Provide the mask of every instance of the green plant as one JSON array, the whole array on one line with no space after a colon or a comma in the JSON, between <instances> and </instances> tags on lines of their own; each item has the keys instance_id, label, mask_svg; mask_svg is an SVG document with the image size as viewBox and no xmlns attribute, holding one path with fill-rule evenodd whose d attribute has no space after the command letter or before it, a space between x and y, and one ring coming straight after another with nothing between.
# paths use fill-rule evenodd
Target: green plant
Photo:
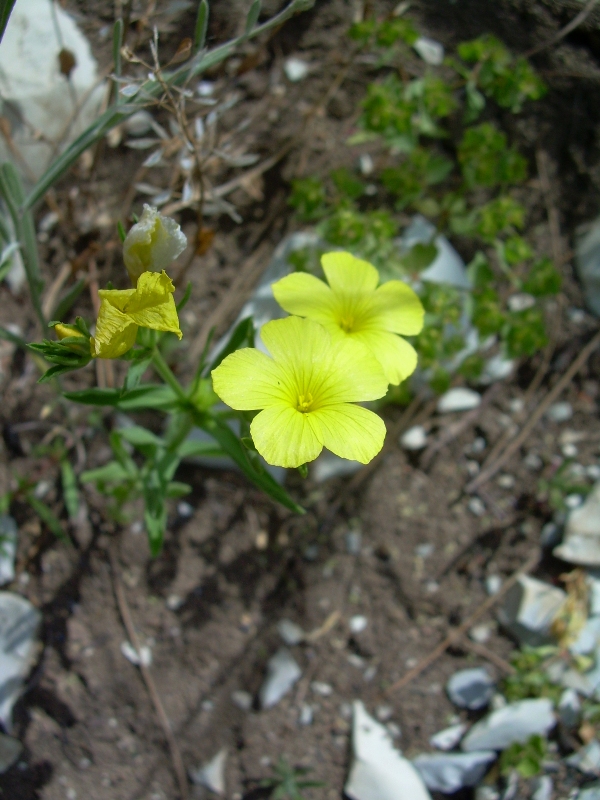
<instances>
[{"instance_id":1,"label":"green plant","mask_svg":"<svg viewBox=\"0 0 600 800\"><path fill-rule=\"evenodd\" d=\"M557 704L563 689L552 682L547 673L547 667L558 652L557 647L547 646L534 648L526 645L521 649L513 653L510 662L515 669L515 673L506 677L502 683L501 690L509 702L530 698L547 697Z\"/></svg>"},{"instance_id":2,"label":"green plant","mask_svg":"<svg viewBox=\"0 0 600 800\"><path fill-rule=\"evenodd\" d=\"M304 800L305 795L303 795L301 790L307 788L316 788L324 786L322 782L306 780L302 777L310 772L310 768L294 767L288 763L284 757L280 757L277 764L273 768L273 777L264 779L260 781L259 786L270 790L269 797L273 800Z\"/></svg>"},{"instance_id":3,"label":"green plant","mask_svg":"<svg viewBox=\"0 0 600 800\"><path fill-rule=\"evenodd\" d=\"M351 146L368 142L377 147L379 170L370 174L368 187L351 170L323 177L311 176L294 181L291 202L302 220L315 223L324 243L344 248L374 263L385 277L408 278L416 285L426 310L428 324L414 343L430 386L440 389L447 386L452 373L458 370L470 381L480 378L485 360L464 337L470 323L478 333L480 342L488 347L493 336L508 359L532 355L547 344L545 309L547 299L561 290L560 273L548 257L537 258L524 233L528 215L522 200L529 170L527 161L496 121L479 119L485 110L493 114L494 106L514 115L544 95L545 87L525 59L514 57L502 42L489 34L463 44L439 67L426 66L418 77L407 78L403 65L418 35L410 19L381 20L371 20L353 26L348 34L364 49L376 55L381 77L367 85L356 132L348 139ZM472 291L433 284L420 279L420 274L434 260L437 251L434 240L402 253L396 244L403 220L397 212L420 213L433 222L439 232L460 238L467 252L477 252L468 269ZM293 266L319 274L317 253L295 253ZM512 295L527 295L512 304Z\"/></svg>"},{"instance_id":4,"label":"green plant","mask_svg":"<svg viewBox=\"0 0 600 800\"><path fill-rule=\"evenodd\" d=\"M531 778L539 774L542 769L542 763L546 755L547 747L546 739L539 735L533 735L524 743L514 743L503 751L500 757L500 770L505 775L515 770L524 778Z\"/></svg>"}]
</instances>

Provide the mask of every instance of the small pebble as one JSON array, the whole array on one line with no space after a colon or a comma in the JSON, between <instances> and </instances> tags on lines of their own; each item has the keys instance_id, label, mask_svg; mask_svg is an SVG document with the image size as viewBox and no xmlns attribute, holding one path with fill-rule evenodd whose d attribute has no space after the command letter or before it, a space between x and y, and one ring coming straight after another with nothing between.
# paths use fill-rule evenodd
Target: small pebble
<instances>
[{"instance_id":1,"label":"small pebble","mask_svg":"<svg viewBox=\"0 0 600 800\"><path fill-rule=\"evenodd\" d=\"M586 314L585 310L577 308L570 308L567 312L568 317L570 321L576 324L581 324L585 322L586 318Z\"/></svg>"},{"instance_id":2,"label":"small pebble","mask_svg":"<svg viewBox=\"0 0 600 800\"><path fill-rule=\"evenodd\" d=\"M480 644L485 644L491 638L492 632L492 626L487 623L482 623L475 626L469 631L469 638L473 641Z\"/></svg>"},{"instance_id":3,"label":"small pebble","mask_svg":"<svg viewBox=\"0 0 600 800\"><path fill-rule=\"evenodd\" d=\"M480 517L484 515L485 511L485 505L479 497L472 497L469 501L467 506L470 512L475 516Z\"/></svg>"},{"instance_id":4,"label":"small pebble","mask_svg":"<svg viewBox=\"0 0 600 800\"><path fill-rule=\"evenodd\" d=\"M347 656L348 663L358 669L363 669L365 666L365 660L357 654L352 653Z\"/></svg>"},{"instance_id":5,"label":"small pebble","mask_svg":"<svg viewBox=\"0 0 600 800\"><path fill-rule=\"evenodd\" d=\"M319 551L318 545L313 544L308 546L305 550L303 554L304 559L310 562L316 561L318 557Z\"/></svg>"},{"instance_id":6,"label":"small pebble","mask_svg":"<svg viewBox=\"0 0 600 800\"><path fill-rule=\"evenodd\" d=\"M244 711L248 711L252 708L253 702L253 696L249 693L245 691L239 690L235 690L231 695L231 699L234 704L240 709Z\"/></svg>"},{"instance_id":7,"label":"small pebble","mask_svg":"<svg viewBox=\"0 0 600 800\"><path fill-rule=\"evenodd\" d=\"M582 504L584 499L582 495L576 494L571 494L564 497L564 502L568 509L573 509L578 508Z\"/></svg>"},{"instance_id":8,"label":"small pebble","mask_svg":"<svg viewBox=\"0 0 600 800\"><path fill-rule=\"evenodd\" d=\"M363 176L368 176L373 172L374 168L374 163L373 159L371 155L367 153L360 155L358 161L359 170Z\"/></svg>"},{"instance_id":9,"label":"small pebble","mask_svg":"<svg viewBox=\"0 0 600 800\"><path fill-rule=\"evenodd\" d=\"M400 438L400 444L405 450L414 451L424 448L427 444L427 433L424 427L420 425L417 425L410 428L403 433Z\"/></svg>"},{"instance_id":10,"label":"small pebble","mask_svg":"<svg viewBox=\"0 0 600 800\"><path fill-rule=\"evenodd\" d=\"M214 91L214 83L206 80L198 82L196 89L197 94L201 97L209 97L213 95Z\"/></svg>"},{"instance_id":11,"label":"small pebble","mask_svg":"<svg viewBox=\"0 0 600 800\"><path fill-rule=\"evenodd\" d=\"M478 475L480 471L480 464L475 460L467 460L466 464L467 472L470 477L474 477Z\"/></svg>"},{"instance_id":12,"label":"small pebble","mask_svg":"<svg viewBox=\"0 0 600 800\"><path fill-rule=\"evenodd\" d=\"M362 543L362 535L360 531L354 530L350 530L345 535L345 540L346 550L348 554L357 556L360 555Z\"/></svg>"},{"instance_id":13,"label":"small pebble","mask_svg":"<svg viewBox=\"0 0 600 800\"><path fill-rule=\"evenodd\" d=\"M393 708L387 705L381 705L377 707L375 714L378 720L382 722L386 722L392 718L393 712Z\"/></svg>"},{"instance_id":14,"label":"small pebble","mask_svg":"<svg viewBox=\"0 0 600 800\"><path fill-rule=\"evenodd\" d=\"M176 611L181 608L184 602L183 598L176 594L170 594L167 598L165 602L166 607L172 611Z\"/></svg>"},{"instance_id":15,"label":"small pebble","mask_svg":"<svg viewBox=\"0 0 600 800\"><path fill-rule=\"evenodd\" d=\"M300 710L299 719L299 724L303 726L307 726L312 724L314 716L313 709L309 704L303 703Z\"/></svg>"},{"instance_id":16,"label":"small pebble","mask_svg":"<svg viewBox=\"0 0 600 800\"><path fill-rule=\"evenodd\" d=\"M284 71L286 76L290 82L298 82L307 77L310 68L307 62L297 57L289 57L284 64Z\"/></svg>"},{"instance_id":17,"label":"small pebble","mask_svg":"<svg viewBox=\"0 0 600 800\"><path fill-rule=\"evenodd\" d=\"M554 522L548 522L542 527L540 535L540 542L543 548L552 548L560 542L559 526Z\"/></svg>"},{"instance_id":18,"label":"small pebble","mask_svg":"<svg viewBox=\"0 0 600 800\"><path fill-rule=\"evenodd\" d=\"M177 511L178 515L182 518L190 518L194 514L194 508L191 504L184 501L180 501L177 506Z\"/></svg>"},{"instance_id":19,"label":"small pebble","mask_svg":"<svg viewBox=\"0 0 600 800\"><path fill-rule=\"evenodd\" d=\"M523 460L523 463L526 468L531 471L539 471L543 465L543 460L537 453L529 452Z\"/></svg>"},{"instance_id":20,"label":"small pebble","mask_svg":"<svg viewBox=\"0 0 600 800\"><path fill-rule=\"evenodd\" d=\"M352 634L357 634L365 630L368 624L368 621L366 617L362 615L356 615L351 617L349 621L349 627Z\"/></svg>"},{"instance_id":21,"label":"small pebble","mask_svg":"<svg viewBox=\"0 0 600 800\"><path fill-rule=\"evenodd\" d=\"M287 619L283 619L278 622L277 629L279 634L283 641L289 646L294 646L302 642L305 636L304 630L297 624Z\"/></svg>"},{"instance_id":22,"label":"small pebble","mask_svg":"<svg viewBox=\"0 0 600 800\"><path fill-rule=\"evenodd\" d=\"M493 595L497 594L500 590L502 586L502 580L500 576L496 575L488 575L485 580L485 584L488 595Z\"/></svg>"},{"instance_id":23,"label":"small pebble","mask_svg":"<svg viewBox=\"0 0 600 800\"><path fill-rule=\"evenodd\" d=\"M385 726L392 739L401 738L401 728L394 721L390 721Z\"/></svg>"},{"instance_id":24,"label":"small pebble","mask_svg":"<svg viewBox=\"0 0 600 800\"><path fill-rule=\"evenodd\" d=\"M418 54L426 63L434 66L438 66L442 64L444 57L444 48L442 44L428 37L420 37L414 42L413 47Z\"/></svg>"},{"instance_id":25,"label":"small pebble","mask_svg":"<svg viewBox=\"0 0 600 800\"><path fill-rule=\"evenodd\" d=\"M571 403L565 401L563 402L558 402L551 405L545 415L552 421L558 423L565 422L571 419L573 415L573 409Z\"/></svg>"},{"instance_id":26,"label":"small pebble","mask_svg":"<svg viewBox=\"0 0 600 800\"><path fill-rule=\"evenodd\" d=\"M521 293L510 296L506 302L511 312L520 312L529 309L535 305L535 299L532 295L525 293Z\"/></svg>"},{"instance_id":27,"label":"small pebble","mask_svg":"<svg viewBox=\"0 0 600 800\"><path fill-rule=\"evenodd\" d=\"M596 464L593 464L586 467L586 474L588 478L595 481L600 479L600 465Z\"/></svg>"},{"instance_id":28,"label":"small pebble","mask_svg":"<svg viewBox=\"0 0 600 800\"><path fill-rule=\"evenodd\" d=\"M438 413L446 413L471 410L478 407L481 402L481 395L473 390L462 387L458 387L449 390L440 397L437 406Z\"/></svg>"},{"instance_id":29,"label":"small pebble","mask_svg":"<svg viewBox=\"0 0 600 800\"><path fill-rule=\"evenodd\" d=\"M352 717L352 706L349 702L345 702L340 705L339 711L340 715L343 719L348 720Z\"/></svg>"},{"instance_id":30,"label":"small pebble","mask_svg":"<svg viewBox=\"0 0 600 800\"><path fill-rule=\"evenodd\" d=\"M471 446L471 453L477 454L482 452L486 449L487 445L486 439L480 436L475 438Z\"/></svg>"},{"instance_id":31,"label":"small pebble","mask_svg":"<svg viewBox=\"0 0 600 800\"><path fill-rule=\"evenodd\" d=\"M123 641L120 646L121 651L124 657L133 664L137 666L142 665L147 667L151 665L152 661L152 650L147 646L141 646L139 652L127 641Z\"/></svg>"},{"instance_id":32,"label":"small pebble","mask_svg":"<svg viewBox=\"0 0 600 800\"><path fill-rule=\"evenodd\" d=\"M509 408L512 414L516 414L522 412L524 408L524 401L520 398L512 398L509 403Z\"/></svg>"},{"instance_id":33,"label":"small pebble","mask_svg":"<svg viewBox=\"0 0 600 800\"><path fill-rule=\"evenodd\" d=\"M574 444L568 443L561 446L561 452L565 458L575 458L578 454L578 447Z\"/></svg>"},{"instance_id":34,"label":"small pebble","mask_svg":"<svg viewBox=\"0 0 600 800\"><path fill-rule=\"evenodd\" d=\"M463 723L459 723L440 731L432 736L429 741L430 745L440 750L447 751L452 750L459 742L469 725Z\"/></svg>"},{"instance_id":35,"label":"small pebble","mask_svg":"<svg viewBox=\"0 0 600 800\"><path fill-rule=\"evenodd\" d=\"M432 543L423 543L415 547L415 554L422 558L427 558L433 554L435 547Z\"/></svg>"},{"instance_id":36,"label":"small pebble","mask_svg":"<svg viewBox=\"0 0 600 800\"><path fill-rule=\"evenodd\" d=\"M497 482L500 487L506 489L512 489L515 484L515 480L514 476L507 474L501 474L498 479Z\"/></svg>"},{"instance_id":37,"label":"small pebble","mask_svg":"<svg viewBox=\"0 0 600 800\"><path fill-rule=\"evenodd\" d=\"M311 689L317 694L324 697L330 696L333 692L333 688L328 684L323 682L317 681L313 681L311 684Z\"/></svg>"},{"instance_id":38,"label":"small pebble","mask_svg":"<svg viewBox=\"0 0 600 800\"><path fill-rule=\"evenodd\" d=\"M370 682L375 676L377 672L377 667L373 665L368 667L365 671L363 675L363 677L366 682Z\"/></svg>"}]
</instances>

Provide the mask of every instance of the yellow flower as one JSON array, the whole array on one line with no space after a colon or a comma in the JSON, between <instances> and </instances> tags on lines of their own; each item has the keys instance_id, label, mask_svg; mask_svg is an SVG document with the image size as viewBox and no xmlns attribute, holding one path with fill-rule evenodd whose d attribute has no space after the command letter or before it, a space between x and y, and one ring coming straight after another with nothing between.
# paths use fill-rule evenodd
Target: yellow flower
<instances>
[{"instance_id":1,"label":"yellow flower","mask_svg":"<svg viewBox=\"0 0 600 800\"><path fill-rule=\"evenodd\" d=\"M161 331L171 332L182 338L175 304L173 296L174 286L167 273L145 272L140 275L136 289L118 290L99 290L101 303L96 326L95 336L91 340L91 355L100 358L117 358L129 350L134 345L139 326Z\"/></svg>"},{"instance_id":2,"label":"yellow flower","mask_svg":"<svg viewBox=\"0 0 600 800\"><path fill-rule=\"evenodd\" d=\"M236 410L262 410L252 421L250 430L255 447L268 463L284 467L297 467L315 459L325 447L340 457L367 463L381 450L385 435L385 424L375 413L353 403L381 398L387 390L387 382L379 364L366 347L347 338L334 338L320 325L311 320L290 317L266 323L261 330L261 337L271 357L255 349L245 348L230 354L212 373L214 390L223 401Z\"/></svg>"},{"instance_id":3,"label":"yellow flower","mask_svg":"<svg viewBox=\"0 0 600 800\"><path fill-rule=\"evenodd\" d=\"M159 272L167 268L171 263L185 248L187 244L187 239L174 219L161 215L156 209L145 204L141 218L129 231L123 244L123 259L133 285L135 286L141 274L146 271Z\"/></svg>"},{"instance_id":4,"label":"yellow flower","mask_svg":"<svg viewBox=\"0 0 600 800\"><path fill-rule=\"evenodd\" d=\"M397 334L417 335L423 327L424 310L418 297L412 289L401 281L391 280L378 287L379 275L374 266L345 252L331 252L323 255L321 261L329 285L309 274L299 272L288 275L271 286L276 300L288 313L309 318L321 324L335 336L359 341L367 347L379 361L390 384L398 384L409 376L416 369L417 355L413 347Z\"/></svg>"},{"instance_id":5,"label":"yellow flower","mask_svg":"<svg viewBox=\"0 0 600 800\"><path fill-rule=\"evenodd\" d=\"M67 338L75 337L85 339L87 338L76 326L62 323L58 323L52 326L58 340L60 341Z\"/></svg>"}]
</instances>

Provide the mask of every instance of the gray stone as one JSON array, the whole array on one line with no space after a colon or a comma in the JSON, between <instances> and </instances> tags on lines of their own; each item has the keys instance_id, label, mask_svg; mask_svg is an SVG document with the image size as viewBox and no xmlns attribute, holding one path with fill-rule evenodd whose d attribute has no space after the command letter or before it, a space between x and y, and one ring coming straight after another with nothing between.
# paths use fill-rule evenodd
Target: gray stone
<instances>
[{"instance_id":1,"label":"gray stone","mask_svg":"<svg viewBox=\"0 0 600 800\"><path fill-rule=\"evenodd\" d=\"M444 48L442 44L434 40L427 37L420 37L414 42L413 47L418 54L426 63L434 66L438 66L442 64L444 57Z\"/></svg>"},{"instance_id":2,"label":"gray stone","mask_svg":"<svg viewBox=\"0 0 600 800\"><path fill-rule=\"evenodd\" d=\"M600 783L596 783L581 790L577 796L577 800L600 800Z\"/></svg>"},{"instance_id":3,"label":"gray stone","mask_svg":"<svg viewBox=\"0 0 600 800\"><path fill-rule=\"evenodd\" d=\"M278 633L286 645L291 646L297 645L304 640L305 634L304 630L298 625L292 621L287 619L281 619L277 626Z\"/></svg>"},{"instance_id":4,"label":"gray stone","mask_svg":"<svg viewBox=\"0 0 600 800\"><path fill-rule=\"evenodd\" d=\"M437 409L439 413L447 413L471 410L478 407L481 402L481 395L473 390L465 387L456 387L449 390L442 395L437 405Z\"/></svg>"},{"instance_id":5,"label":"gray stone","mask_svg":"<svg viewBox=\"0 0 600 800\"><path fill-rule=\"evenodd\" d=\"M560 698L557 709L561 722L568 728L572 729L578 725L581 718L581 704L577 692L573 689L565 689Z\"/></svg>"},{"instance_id":6,"label":"gray stone","mask_svg":"<svg viewBox=\"0 0 600 800\"><path fill-rule=\"evenodd\" d=\"M429 741L432 746L442 751L452 750L460 741L468 727L465 723L458 723L460 724L453 725L440 731L432 736Z\"/></svg>"},{"instance_id":7,"label":"gray stone","mask_svg":"<svg viewBox=\"0 0 600 800\"><path fill-rule=\"evenodd\" d=\"M225 765L227 754L227 749L223 748L208 762L196 770L190 770L189 775L193 783L206 787L211 791L220 795L224 795L226 790L225 781Z\"/></svg>"},{"instance_id":8,"label":"gray stone","mask_svg":"<svg viewBox=\"0 0 600 800\"><path fill-rule=\"evenodd\" d=\"M253 701L253 696L248 692L241 690L237 690L231 693L231 698L232 702L241 710L245 711L249 711L252 707Z\"/></svg>"},{"instance_id":9,"label":"gray stone","mask_svg":"<svg viewBox=\"0 0 600 800\"><path fill-rule=\"evenodd\" d=\"M580 631L577 640L569 646L570 652L574 655L584 655L595 651L600 644L600 616L591 616L586 621L583 627Z\"/></svg>"},{"instance_id":10,"label":"gray stone","mask_svg":"<svg viewBox=\"0 0 600 800\"><path fill-rule=\"evenodd\" d=\"M485 668L473 668L458 671L448 680L446 688L450 700L457 706L471 710L477 710L485 707L491 699L495 690L495 683Z\"/></svg>"},{"instance_id":11,"label":"gray stone","mask_svg":"<svg viewBox=\"0 0 600 800\"><path fill-rule=\"evenodd\" d=\"M17 760L23 751L23 747L20 741L10 736L0 733L0 774L2 774L8 770Z\"/></svg>"},{"instance_id":12,"label":"gray stone","mask_svg":"<svg viewBox=\"0 0 600 800\"><path fill-rule=\"evenodd\" d=\"M8 592L0 592L0 719L6 731L10 733L12 729L12 708L22 692L24 683L38 655L41 646L37 639L42 615L29 601L19 595Z\"/></svg>"},{"instance_id":13,"label":"gray stone","mask_svg":"<svg viewBox=\"0 0 600 800\"><path fill-rule=\"evenodd\" d=\"M551 421L558 423L565 422L571 419L573 415L573 409L571 403L564 401L563 401L552 404L547 410L546 415Z\"/></svg>"},{"instance_id":14,"label":"gray stone","mask_svg":"<svg viewBox=\"0 0 600 800\"><path fill-rule=\"evenodd\" d=\"M309 74L310 68L309 64L305 61L296 57L289 57L284 64L284 71L286 76L290 82L298 82L304 79Z\"/></svg>"},{"instance_id":15,"label":"gray stone","mask_svg":"<svg viewBox=\"0 0 600 800\"><path fill-rule=\"evenodd\" d=\"M577 272L582 285L585 302L589 309L597 315L600 315L600 220L596 219L591 225L579 229L575 249L576 256L575 261Z\"/></svg>"},{"instance_id":16,"label":"gray stone","mask_svg":"<svg viewBox=\"0 0 600 800\"><path fill-rule=\"evenodd\" d=\"M387 729L369 715L360 701L355 701L353 705L353 759L348 779L344 788L345 794L352 800L432 800L416 768L395 749Z\"/></svg>"},{"instance_id":17,"label":"gray stone","mask_svg":"<svg viewBox=\"0 0 600 800\"><path fill-rule=\"evenodd\" d=\"M565 763L580 770L582 773L599 776L600 774L600 744L596 739L592 739L589 743L580 748L577 752L565 759Z\"/></svg>"},{"instance_id":18,"label":"gray stone","mask_svg":"<svg viewBox=\"0 0 600 800\"><path fill-rule=\"evenodd\" d=\"M421 425L415 425L405 431L400 438L400 444L405 450L414 451L422 449L427 445L428 436L425 428Z\"/></svg>"},{"instance_id":19,"label":"gray stone","mask_svg":"<svg viewBox=\"0 0 600 800\"><path fill-rule=\"evenodd\" d=\"M474 725L462 740L461 747L463 751L468 752L487 750L503 750L515 742L524 743L534 734L544 735L555 726L555 720L552 702L546 698L537 699L528 699L509 704L505 707L494 711Z\"/></svg>"},{"instance_id":20,"label":"gray stone","mask_svg":"<svg viewBox=\"0 0 600 800\"><path fill-rule=\"evenodd\" d=\"M553 641L550 629L553 621L566 599L566 593L556 587L528 576L522 576L518 581L507 593L503 603L498 612L498 618L502 625L522 643L534 646L539 646Z\"/></svg>"},{"instance_id":21,"label":"gray stone","mask_svg":"<svg viewBox=\"0 0 600 800\"><path fill-rule=\"evenodd\" d=\"M534 791L530 800L552 800L553 794L553 783L550 776L544 775L536 779L534 783Z\"/></svg>"},{"instance_id":22,"label":"gray stone","mask_svg":"<svg viewBox=\"0 0 600 800\"><path fill-rule=\"evenodd\" d=\"M267 675L259 692L260 705L264 709L270 708L278 703L289 691L301 676L302 671L287 649L281 648L269 661L267 667Z\"/></svg>"},{"instance_id":23,"label":"gray stone","mask_svg":"<svg viewBox=\"0 0 600 800\"><path fill-rule=\"evenodd\" d=\"M17 536L18 534L16 521L10 515L0 515L0 585L12 582L15 577L15 571L14 566L17 544Z\"/></svg>"},{"instance_id":24,"label":"gray stone","mask_svg":"<svg viewBox=\"0 0 600 800\"><path fill-rule=\"evenodd\" d=\"M473 787L481 781L492 762L496 760L497 754L493 751L485 751L481 752L421 754L411 761L421 775L428 789L448 793L453 793L464 787Z\"/></svg>"},{"instance_id":25,"label":"gray stone","mask_svg":"<svg viewBox=\"0 0 600 800\"><path fill-rule=\"evenodd\" d=\"M554 555L569 563L593 567L600 566L600 480L595 485L583 504L569 513L566 524L564 542L553 549Z\"/></svg>"}]
</instances>

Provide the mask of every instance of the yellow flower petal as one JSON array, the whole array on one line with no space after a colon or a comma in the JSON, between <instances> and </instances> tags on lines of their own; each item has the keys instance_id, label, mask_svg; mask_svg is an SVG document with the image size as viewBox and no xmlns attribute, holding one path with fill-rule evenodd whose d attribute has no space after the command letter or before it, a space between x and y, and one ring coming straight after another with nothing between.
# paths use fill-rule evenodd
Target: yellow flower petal
<instances>
[{"instance_id":1,"label":"yellow flower petal","mask_svg":"<svg viewBox=\"0 0 600 800\"><path fill-rule=\"evenodd\" d=\"M217 368L212 371L213 387L216 394L228 405L237 410L257 410L283 402L290 401L290 391L286 390L284 374L271 358L256 349L246 348L234 352L227 356Z\"/></svg>"},{"instance_id":2,"label":"yellow flower petal","mask_svg":"<svg viewBox=\"0 0 600 800\"><path fill-rule=\"evenodd\" d=\"M294 468L313 460L321 453L322 445L314 431L310 419L311 415L301 413L288 405L278 404L261 411L252 421L250 429L253 441L257 450L269 464L289 468Z\"/></svg>"},{"instance_id":3,"label":"yellow flower petal","mask_svg":"<svg viewBox=\"0 0 600 800\"><path fill-rule=\"evenodd\" d=\"M161 215L156 209L145 204L141 218L130 230L125 239L123 246L123 259L133 285L135 286L141 274L147 271L161 271L168 267L171 263L185 248L187 244L187 239L174 219Z\"/></svg>"},{"instance_id":4,"label":"yellow flower petal","mask_svg":"<svg viewBox=\"0 0 600 800\"><path fill-rule=\"evenodd\" d=\"M347 252L331 252L323 255L320 260L329 284L334 293L355 296L376 290L379 280L378 270L368 262L357 258Z\"/></svg>"},{"instance_id":5,"label":"yellow flower petal","mask_svg":"<svg viewBox=\"0 0 600 800\"><path fill-rule=\"evenodd\" d=\"M390 384L397 385L414 372L417 364L417 354L414 347L397 335L383 331L373 331L367 330L352 334L352 338L357 340L365 345L378 360Z\"/></svg>"},{"instance_id":6,"label":"yellow flower petal","mask_svg":"<svg viewBox=\"0 0 600 800\"><path fill-rule=\"evenodd\" d=\"M138 326L110 302L106 295L111 292L108 290L99 292L101 296L101 303L97 321L95 335L91 340L91 352L93 357L102 358L118 358L130 349L135 343Z\"/></svg>"},{"instance_id":7,"label":"yellow flower petal","mask_svg":"<svg viewBox=\"0 0 600 800\"><path fill-rule=\"evenodd\" d=\"M320 323L335 323L335 317L333 312L334 298L331 289L322 281L310 274L297 272L289 275L272 284L273 295L281 307L289 313L303 317L308 317Z\"/></svg>"},{"instance_id":8,"label":"yellow flower petal","mask_svg":"<svg viewBox=\"0 0 600 800\"><path fill-rule=\"evenodd\" d=\"M323 445L338 456L365 464L372 460L382 448L386 432L385 426L381 418L376 414L360 406L346 403L319 409L312 415L319 424Z\"/></svg>"},{"instance_id":9,"label":"yellow flower petal","mask_svg":"<svg viewBox=\"0 0 600 800\"><path fill-rule=\"evenodd\" d=\"M180 329L176 307L173 296L175 286L163 270L162 273L150 272L144 272L139 278L136 290L122 307L122 311L134 322L138 325L156 330L175 333L181 340L182 334Z\"/></svg>"},{"instance_id":10,"label":"yellow flower petal","mask_svg":"<svg viewBox=\"0 0 600 800\"><path fill-rule=\"evenodd\" d=\"M62 323L58 323L55 325L53 325L53 329L56 335L58 340L60 341L66 338L74 337L78 337L84 339L86 338L76 326Z\"/></svg>"},{"instance_id":11,"label":"yellow flower petal","mask_svg":"<svg viewBox=\"0 0 600 800\"><path fill-rule=\"evenodd\" d=\"M392 280L381 285L375 292L373 298L373 326L380 330L385 330L395 333L406 335L417 335L423 329L424 310L419 298L413 290L406 284L400 281Z\"/></svg>"}]
</instances>

